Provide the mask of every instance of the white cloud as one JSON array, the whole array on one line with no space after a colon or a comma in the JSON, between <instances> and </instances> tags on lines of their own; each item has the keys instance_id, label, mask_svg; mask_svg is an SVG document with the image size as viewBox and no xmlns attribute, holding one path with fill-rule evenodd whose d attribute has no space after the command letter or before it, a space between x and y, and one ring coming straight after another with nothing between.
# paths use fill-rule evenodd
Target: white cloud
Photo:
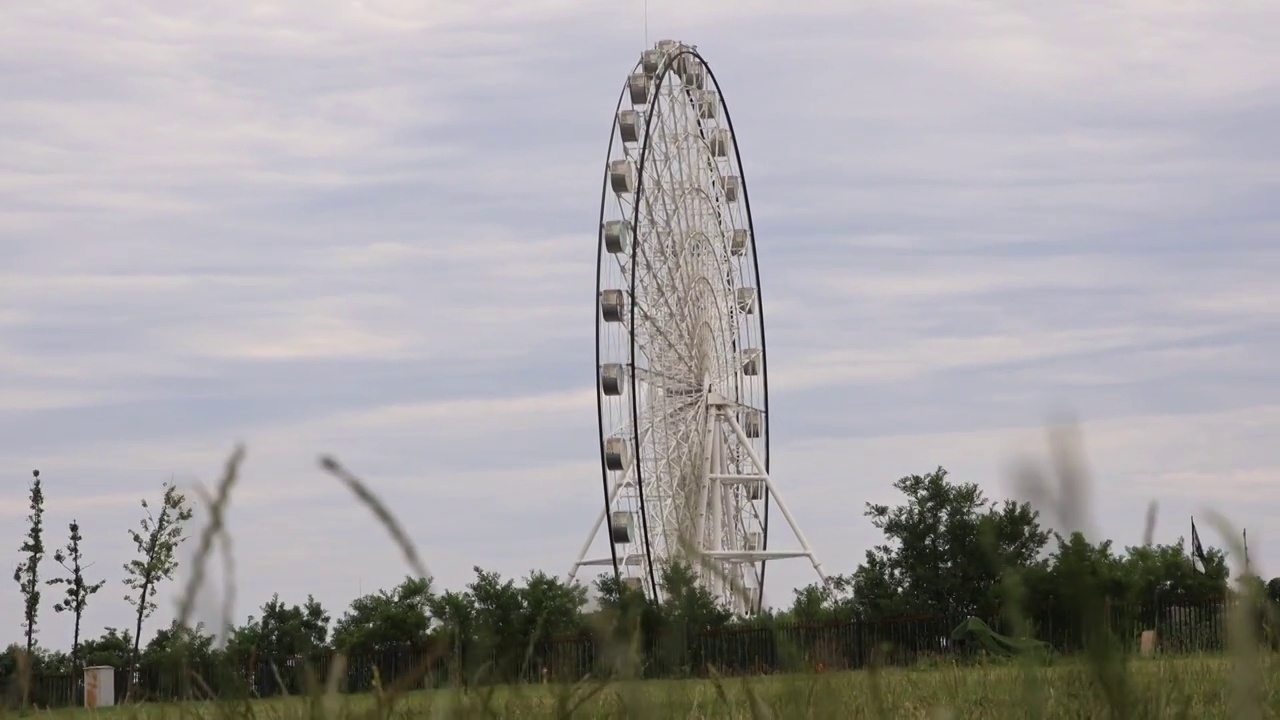
<instances>
[{"instance_id":1,"label":"white cloud","mask_svg":"<svg viewBox=\"0 0 1280 720\"><path fill-rule=\"evenodd\" d=\"M385 296L381 298L367 298L364 303L350 297L328 298L296 304L281 303L272 314L238 318L221 329L205 328L199 331L182 333L175 343L182 352L213 358L280 361L313 358L392 358L403 355L414 344L414 337L410 332L378 331L371 328L377 320L360 322L352 317L354 307L363 305L367 315L375 316L382 307L396 304L395 299Z\"/></svg>"},{"instance_id":2,"label":"white cloud","mask_svg":"<svg viewBox=\"0 0 1280 720\"><path fill-rule=\"evenodd\" d=\"M854 381L901 380L954 368L979 367L1053 359L1072 354L1105 352L1138 347L1148 343L1175 341L1193 338L1197 333L1194 329L1166 331L1138 326L1114 326L1088 330L1044 331L1026 330L1016 335L998 335L979 333L962 336L912 339L901 345L869 347L852 350L831 350L811 353L800 363L791 365L771 376L771 387L788 390L809 387L834 387Z\"/></svg>"}]
</instances>

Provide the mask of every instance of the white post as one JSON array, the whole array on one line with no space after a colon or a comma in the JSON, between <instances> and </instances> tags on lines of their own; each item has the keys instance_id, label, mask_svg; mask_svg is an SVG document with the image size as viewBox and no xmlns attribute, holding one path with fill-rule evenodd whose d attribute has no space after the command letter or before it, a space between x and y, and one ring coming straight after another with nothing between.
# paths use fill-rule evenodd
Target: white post
<instances>
[{"instance_id":1,"label":"white post","mask_svg":"<svg viewBox=\"0 0 1280 720\"><path fill-rule=\"evenodd\" d=\"M100 708L113 706L115 698L114 679L115 669L110 666L90 666L84 668L84 703L86 708Z\"/></svg>"}]
</instances>

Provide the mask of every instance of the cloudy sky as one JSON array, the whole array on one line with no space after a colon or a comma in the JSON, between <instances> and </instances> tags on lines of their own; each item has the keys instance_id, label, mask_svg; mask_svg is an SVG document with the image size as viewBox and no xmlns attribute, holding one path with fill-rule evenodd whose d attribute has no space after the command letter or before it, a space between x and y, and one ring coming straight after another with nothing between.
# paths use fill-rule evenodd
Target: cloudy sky
<instances>
[{"instance_id":1,"label":"cloudy sky","mask_svg":"<svg viewBox=\"0 0 1280 720\"><path fill-rule=\"evenodd\" d=\"M211 483L236 441L249 447L243 485L232 508L242 617L278 591L290 603L314 593L336 612L358 593L394 583L406 569L387 539L315 461L333 452L395 506L441 585L463 585L475 564L507 574L567 570L601 502L593 392L594 245L602 163L617 91L647 40L641 1L580 0L288 0L197 3L49 0L0 9L0 469L0 535L16 563L31 468L47 477L49 545L61 545L67 520L81 520L94 576L112 580L87 613L86 632L129 623L119 579L142 497L156 497L163 480ZM1280 556L1280 537L1264 524L1280 514L1280 246L1280 43L1280 5L1269 0L1125 0L1110 2L649 0L648 42L670 36L697 44L716 72L734 116L754 207L771 352L775 479L830 570L851 571L877 535L861 515L863 502L891 500L894 479L940 466L1003 497L1013 458L1044 452L1043 423L1063 408L1081 417L1091 466L1094 526L1123 544L1139 542L1147 501L1161 500L1157 539L1175 541L1192 513L1215 507L1248 529L1255 556ZM768 599L783 603L813 572L801 562L773 566ZM69 645L68 622L53 616L48 599L43 643ZM0 618L19 615L13 585L0 594Z\"/></svg>"}]
</instances>

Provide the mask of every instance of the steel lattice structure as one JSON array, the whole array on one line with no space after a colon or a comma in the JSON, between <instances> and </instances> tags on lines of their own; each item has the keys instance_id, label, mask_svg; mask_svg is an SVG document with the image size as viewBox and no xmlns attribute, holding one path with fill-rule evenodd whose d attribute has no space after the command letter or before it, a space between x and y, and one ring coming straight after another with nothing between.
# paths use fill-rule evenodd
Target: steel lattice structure
<instances>
[{"instance_id":1,"label":"steel lattice structure","mask_svg":"<svg viewBox=\"0 0 1280 720\"><path fill-rule=\"evenodd\" d=\"M693 46L666 39L645 52L625 82L615 113L601 198L596 306L598 403L604 504L570 573L571 578L584 566L610 566L627 582L657 599L662 594L658 576L664 564L680 559L696 569L701 581L732 609L744 614L760 610L767 559L806 557L822 578L822 568L769 475L769 424L766 350L756 251L747 188L727 106L709 66ZM769 550L770 509L780 510L800 548L791 550ZM587 557L607 522L608 556Z\"/></svg>"}]
</instances>

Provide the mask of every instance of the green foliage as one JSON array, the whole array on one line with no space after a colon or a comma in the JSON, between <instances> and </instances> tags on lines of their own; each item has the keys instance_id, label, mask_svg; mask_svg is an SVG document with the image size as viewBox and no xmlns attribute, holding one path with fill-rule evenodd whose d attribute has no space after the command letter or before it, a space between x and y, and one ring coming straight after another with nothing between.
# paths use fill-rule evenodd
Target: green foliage
<instances>
[{"instance_id":1,"label":"green foliage","mask_svg":"<svg viewBox=\"0 0 1280 720\"><path fill-rule=\"evenodd\" d=\"M1028 504L1006 501L1001 504L989 502L976 484L948 482L946 470L939 468L930 474L904 477L894 485L907 499L896 507L868 503L865 514L887 540L867 552L865 564L855 572L851 590L861 616L917 614L945 607L952 614L989 616L998 611L998 599L992 592L1004 571L1033 563L1045 546L1049 535L1038 524L1038 515Z\"/></svg>"},{"instance_id":2,"label":"green foliage","mask_svg":"<svg viewBox=\"0 0 1280 720\"><path fill-rule=\"evenodd\" d=\"M576 632L582 627L582 610L587 602L587 589L579 583L568 583L540 571L535 571L526 577L519 591L522 608L520 634L530 643L557 637L562 637Z\"/></svg>"},{"instance_id":3,"label":"green foliage","mask_svg":"<svg viewBox=\"0 0 1280 720\"><path fill-rule=\"evenodd\" d=\"M330 615L315 598L309 595L303 605L286 605L277 594L261 606L259 617L250 616L246 624L232 629L224 650L227 656L241 663L260 657L284 660L299 657L313 659L327 646Z\"/></svg>"},{"instance_id":4,"label":"green foliage","mask_svg":"<svg viewBox=\"0 0 1280 720\"><path fill-rule=\"evenodd\" d=\"M468 592L447 591L441 595L426 599L430 614L439 624L437 628L438 636L442 641L443 651L456 661L462 658L464 650L471 644L471 639L475 635L476 619L476 610L474 600Z\"/></svg>"},{"instance_id":5,"label":"green foliage","mask_svg":"<svg viewBox=\"0 0 1280 720\"><path fill-rule=\"evenodd\" d=\"M433 635L441 641L436 646L472 658L471 670L478 670L484 661L492 665L487 672L511 675L519 673L532 647L542 641L558 635L577 632L582 626L582 608L586 602L586 590L578 584L569 584L539 571L531 572L521 584L476 566L474 580L461 592L449 592L427 599L426 608L433 623Z\"/></svg>"},{"instance_id":6,"label":"green foliage","mask_svg":"<svg viewBox=\"0 0 1280 720\"><path fill-rule=\"evenodd\" d=\"M158 514L153 514L147 500L143 499L141 505L145 514L141 521L139 530L130 530L129 534L139 556L124 566L125 572L124 584L131 592L124 597L136 610L136 624L133 636L132 656L135 664L139 656L139 644L144 621L157 609L154 600L160 583L171 579L178 566L176 550L185 539L185 526L194 514L184 494L180 493L172 482L163 485L163 493Z\"/></svg>"},{"instance_id":7,"label":"green foliage","mask_svg":"<svg viewBox=\"0 0 1280 720\"><path fill-rule=\"evenodd\" d=\"M29 656L33 652L41 597L39 574L39 567L45 553L43 542L43 526L44 498L39 470L33 470L33 478L29 487L29 509L27 533L19 550L24 556L15 569L13 577L23 598L23 614L22 625L25 636L25 651Z\"/></svg>"},{"instance_id":8,"label":"green foliage","mask_svg":"<svg viewBox=\"0 0 1280 720\"><path fill-rule=\"evenodd\" d=\"M1280 577L1273 578L1266 583L1265 590L1266 597L1273 603L1280 604Z\"/></svg>"},{"instance_id":9,"label":"green foliage","mask_svg":"<svg viewBox=\"0 0 1280 720\"><path fill-rule=\"evenodd\" d=\"M333 633L333 647L348 655L372 653L404 645L420 646L426 640L429 628L428 606L432 598L432 588L430 579L407 577L392 591L380 591L356 599L345 614L336 623ZM308 611L314 623L319 617L320 607L309 598ZM323 646L323 634L313 633L311 639L322 639L316 646ZM323 615L326 625L329 616Z\"/></svg>"},{"instance_id":10,"label":"green foliage","mask_svg":"<svg viewBox=\"0 0 1280 720\"><path fill-rule=\"evenodd\" d=\"M523 599L513 580L503 580L498 574L474 567L475 578L467 587L467 593L471 599L471 605L474 610L473 623L474 658L491 658L504 667L491 669L506 675L513 673L523 661L525 651L527 647L526 638L521 636L522 625L521 616L524 611Z\"/></svg>"},{"instance_id":11,"label":"green foliage","mask_svg":"<svg viewBox=\"0 0 1280 720\"><path fill-rule=\"evenodd\" d=\"M47 581L50 586L65 585L64 598L53 606L56 613L71 612L74 620L73 639L71 654L73 660L79 657L81 622L89 597L98 592L106 584L105 580L90 584L84 579L82 562L83 558L81 544L83 540L78 523L73 519L69 524L69 540L65 550L56 550L53 558L63 567L67 574Z\"/></svg>"},{"instance_id":12,"label":"green foliage","mask_svg":"<svg viewBox=\"0 0 1280 720\"><path fill-rule=\"evenodd\" d=\"M134 646L134 635L128 629L124 630L108 627L101 636L84 641L80 649L80 655L85 666L104 665L120 668L128 667L131 661Z\"/></svg>"},{"instance_id":13,"label":"green foliage","mask_svg":"<svg viewBox=\"0 0 1280 720\"><path fill-rule=\"evenodd\" d=\"M659 579L664 595L662 613L667 622L690 628L714 630L721 629L733 618L732 613L717 600L706 587L699 583L696 574L688 564L677 562L660 569Z\"/></svg>"},{"instance_id":14,"label":"green foliage","mask_svg":"<svg viewBox=\"0 0 1280 720\"><path fill-rule=\"evenodd\" d=\"M186 666L206 666L215 656L213 636L204 631L203 625L198 624L194 627L183 627L175 623L169 627L159 630L146 647L142 654L142 661L149 666L178 668Z\"/></svg>"},{"instance_id":15,"label":"green foliage","mask_svg":"<svg viewBox=\"0 0 1280 720\"><path fill-rule=\"evenodd\" d=\"M1016 575L1022 606L1036 609L1040 614L1065 618L1056 632L1065 637L1080 637L1084 595L1117 606L1144 608L1128 621L1155 624L1159 608L1200 607L1225 600L1227 589L1226 555L1219 549L1209 549L1205 572L1196 569L1183 547L1182 538L1171 544L1130 547L1117 555L1110 540L1092 543L1079 531L1065 537L1041 528L1038 514L1027 503L990 502L974 483L953 483L941 467L931 474L904 477L894 484L904 497L898 506L868 504L866 514L884 534L886 542L868 551L864 563L852 574L829 577L826 583L797 589L788 617L807 623L883 619L904 616L932 616L998 618L1009 601L1007 577Z\"/></svg>"}]
</instances>

